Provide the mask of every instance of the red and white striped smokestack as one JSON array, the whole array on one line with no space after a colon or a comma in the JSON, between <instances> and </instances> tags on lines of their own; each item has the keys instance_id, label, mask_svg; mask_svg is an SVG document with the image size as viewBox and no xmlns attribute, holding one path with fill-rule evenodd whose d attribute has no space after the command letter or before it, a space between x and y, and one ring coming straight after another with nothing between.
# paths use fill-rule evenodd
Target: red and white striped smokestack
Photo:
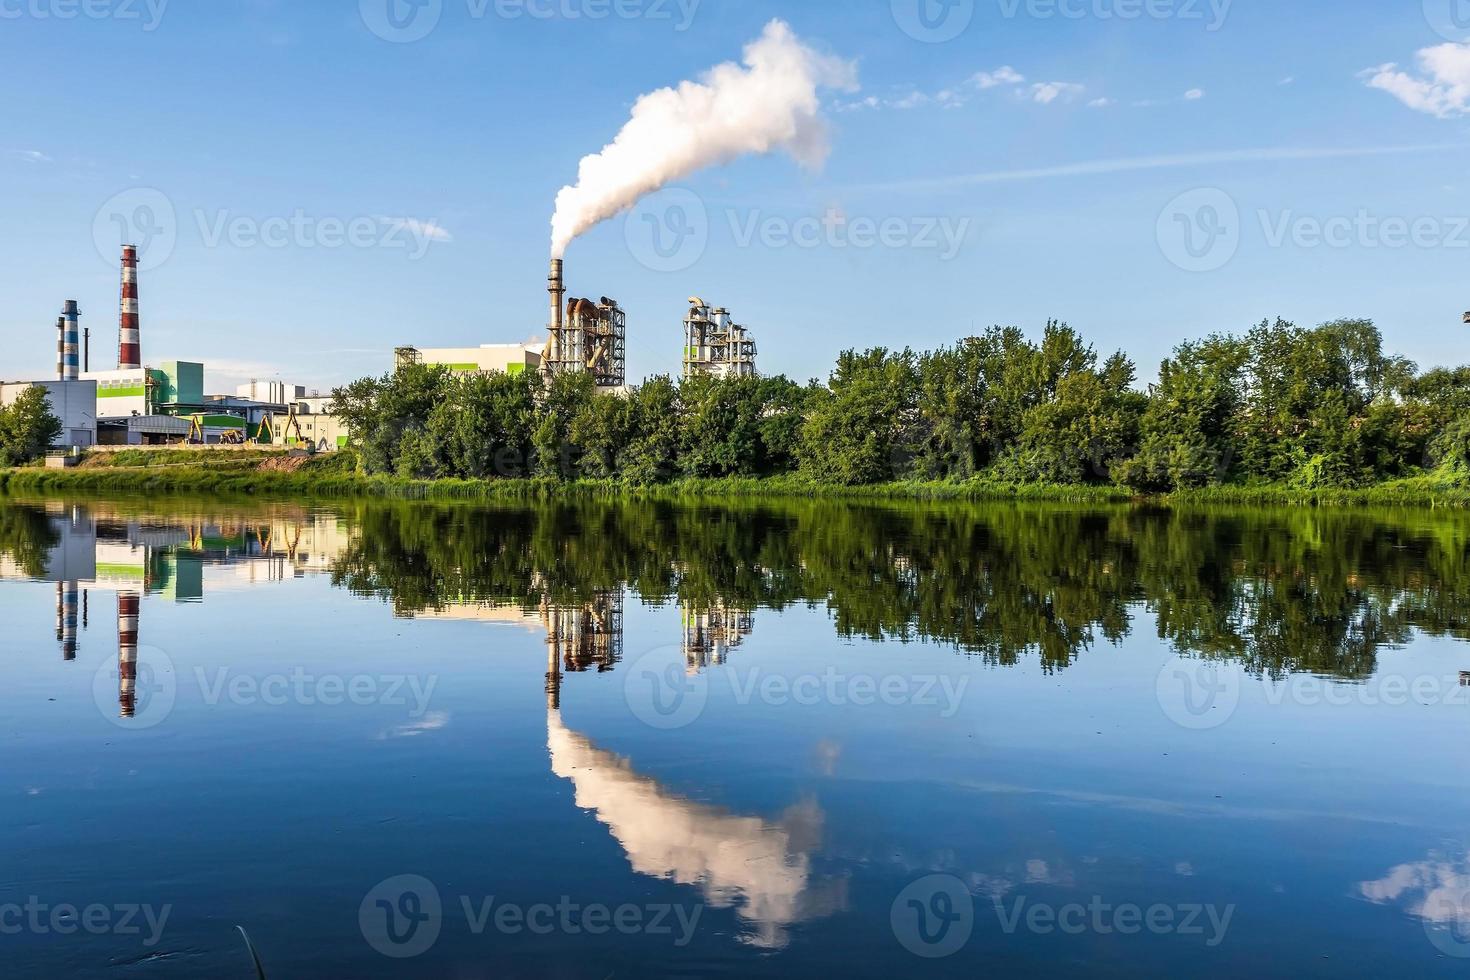
<instances>
[{"instance_id":1,"label":"red and white striped smokestack","mask_svg":"<svg viewBox=\"0 0 1470 980\"><path fill-rule=\"evenodd\" d=\"M123 246L122 255L122 269L120 331L118 370L137 370L142 368L139 315L138 280L138 263L137 246Z\"/></svg>"},{"instance_id":2,"label":"red and white striped smokestack","mask_svg":"<svg viewBox=\"0 0 1470 980\"><path fill-rule=\"evenodd\" d=\"M136 710L136 694L139 617L141 598L139 594L123 592L118 594L119 668L119 702L122 718L133 718Z\"/></svg>"}]
</instances>

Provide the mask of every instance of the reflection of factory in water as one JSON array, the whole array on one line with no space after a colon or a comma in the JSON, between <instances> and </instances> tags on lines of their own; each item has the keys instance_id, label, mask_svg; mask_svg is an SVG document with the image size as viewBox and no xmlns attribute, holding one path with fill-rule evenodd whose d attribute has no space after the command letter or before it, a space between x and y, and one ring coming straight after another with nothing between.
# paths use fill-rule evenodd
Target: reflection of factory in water
<instances>
[{"instance_id":1,"label":"reflection of factory in water","mask_svg":"<svg viewBox=\"0 0 1470 980\"><path fill-rule=\"evenodd\" d=\"M471 621L528 627L545 632L548 659L547 694L553 708L559 705L563 675L589 672L608 673L624 660L624 588L598 590L581 599L553 598L543 582L533 582L533 592L541 592L540 604L532 611L520 603L474 602L448 603L441 607L412 614L412 618L455 621ZM726 665L731 652L754 631L754 611L729 607L720 599L708 604L681 603L682 649L689 673Z\"/></svg>"},{"instance_id":2,"label":"reflection of factory in water","mask_svg":"<svg viewBox=\"0 0 1470 980\"><path fill-rule=\"evenodd\" d=\"M140 519L103 508L53 504L27 514L34 519L36 547L25 559L0 553L0 578L56 583L56 639L66 662L76 661L83 633L90 628L96 593L115 593L120 714L131 718L135 712L143 597L150 596L179 603L197 603L204 599L206 582L215 589L277 581L325 571L346 546L347 534L336 517L304 514L233 523L193 517L166 521Z\"/></svg>"}]
</instances>

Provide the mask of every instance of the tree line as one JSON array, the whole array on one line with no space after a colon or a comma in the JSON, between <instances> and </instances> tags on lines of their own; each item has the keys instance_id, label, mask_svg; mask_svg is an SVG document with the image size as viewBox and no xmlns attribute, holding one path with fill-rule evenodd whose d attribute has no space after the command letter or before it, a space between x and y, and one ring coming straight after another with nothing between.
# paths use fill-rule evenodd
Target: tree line
<instances>
[{"instance_id":1,"label":"tree line","mask_svg":"<svg viewBox=\"0 0 1470 980\"><path fill-rule=\"evenodd\" d=\"M1266 482L1305 489L1361 486L1433 472L1458 479L1470 474L1470 367L1426 371L1384 351L1381 334L1369 320L1341 320L1306 329L1279 319L1246 331L1181 343L1160 366L1157 382L1139 391L1135 363L1121 350L1104 358L1071 327L1051 321L1036 341L1016 327L998 327L936 351L874 349L842 352L828 380L801 385L785 377L732 379L655 377L619 396L598 395L587 376L457 375L444 368L413 366L336 390L333 410L349 425L364 472L419 478L612 479L639 486L692 478L802 476L818 482L851 485L896 481L989 479L1009 483L1116 484L1146 492Z\"/></svg>"},{"instance_id":2,"label":"tree line","mask_svg":"<svg viewBox=\"0 0 1470 980\"><path fill-rule=\"evenodd\" d=\"M722 608L758 612L803 606L826 611L838 636L879 641L930 640L1005 667L1036 655L1047 671L1065 669L1087 652L1149 628L1178 652L1242 663L1251 672L1281 677L1300 671L1353 679L1373 676L1379 652L1409 644L1417 633L1470 638L1470 526L1459 513L1440 513L1405 522L1383 512L1305 508L1171 510L1120 505L1086 508L1041 504L858 504L789 499L721 502L574 499L523 505L482 506L362 502L351 503L351 544L332 562L333 583L358 595L385 599L406 616L459 603L492 602L524 609L574 608L626 589L644 605L677 604L695 613Z\"/></svg>"}]
</instances>

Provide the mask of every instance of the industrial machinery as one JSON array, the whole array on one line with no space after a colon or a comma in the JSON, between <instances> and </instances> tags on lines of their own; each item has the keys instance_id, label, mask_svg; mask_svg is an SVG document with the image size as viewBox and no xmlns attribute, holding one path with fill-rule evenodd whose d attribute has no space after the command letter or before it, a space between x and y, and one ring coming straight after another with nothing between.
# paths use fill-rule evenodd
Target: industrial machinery
<instances>
[{"instance_id":1,"label":"industrial machinery","mask_svg":"<svg viewBox=\"0 0 1470 980\"><path fill-rule=\"evenodd\" d=\"M278 425L275 413L267 413L260 422L256 440L257 444L279 444L288 447L314 449L312 441L306 438L297 415L296 405L292 402L284 419Z\"/></svg>"},{"instance_id":2,"label":"industrial machinery","mask_svg":"<svg viewBox=\"0 0 1470 980\"><path fill-rule=\"evenodd\" d=\"M690 312L684 322L684 377L703 375L725 378L757 376L756 360L757 347L754 339L746 328L735 323L728 309L712 308L698 297L690 297Z\"/></svg>"},{"instance_id":3,"label":"industrial machinery","mask_svg":"<svg viewBox=\"0 0 1470 980\"><path fill-rule=\"evenodd\" d=\"M604 297L596 303L589 299L572 298L563 302L566 295L563 260L552 260L549 286L551 317L548 327L548 339L541 361L541 372L547 380L562 374L590 373L599 388L614 389L626 385L626 315L614 300Z\"/></svg>"}]
</instances>

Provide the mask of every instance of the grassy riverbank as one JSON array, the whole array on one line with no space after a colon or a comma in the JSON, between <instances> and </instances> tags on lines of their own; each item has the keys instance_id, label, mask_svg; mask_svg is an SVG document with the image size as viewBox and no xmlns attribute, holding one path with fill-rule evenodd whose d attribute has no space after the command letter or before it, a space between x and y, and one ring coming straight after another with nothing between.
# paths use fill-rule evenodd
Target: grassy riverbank
<instances>
[{"instance_id":1,"label":"grassy riverbank","mask_svg":"<svg viewBox=\"0 0 1470 980\"><path fill-rule=\"evenodd\" d=\"M0 470L0 490L10 493L67 494L271 496L278 498L503 499L547 499L576 496L658 498L767 498L942 501L1027 500L1090 503L1149 501L1174 503L1345 506L1470 507L1470 483L1446 477L1427 476L1360 489L1304 490L1278 486L1229 486L1180 492L1164 497L1146 497L1117 486L1021 484L984 480L929 482L911 481L852 487L821 484L795 475L762 479L685 480L649 487L633 487L614 480L555 481L541 480L415 480L384 476L364 477L355 472L355 458L347 453L293 460L278 453L180 451L125 453L90 458L85 466L67 470L32 468Z\"/></svg>"}]
</instances>

